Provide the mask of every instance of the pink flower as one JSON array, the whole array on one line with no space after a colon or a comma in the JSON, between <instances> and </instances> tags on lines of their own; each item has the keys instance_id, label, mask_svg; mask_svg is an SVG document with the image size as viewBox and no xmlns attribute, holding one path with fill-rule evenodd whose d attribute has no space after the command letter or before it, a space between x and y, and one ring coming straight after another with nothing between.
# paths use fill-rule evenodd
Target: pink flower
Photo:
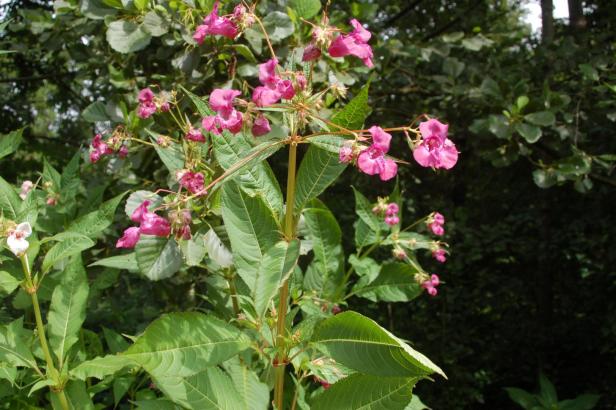
<instances>
[{"instance_id":1,"label":"pink flower","mask_svg":"<svg viewBox=\"0 0 616 410\"><path fill-rule=\"evenodd\" d=\"M345 143L340 147L339 154L339 161L342 163L349 163L353 161L354 159L353 141L345 141Z\"/></svg>"},{"instance_id":2,"label":"pink flower","mask_svg":"<svg viewBox=\"0 0 616 410\"><path fill-rule=\"evenodd\" d=\"M243 117L241 113L234 109L226 115L220 114L203 118L202 123L203 128L216 135L220 135L225 129L235 134L242 130Z\"/></svg>"},{"instance_id":3,"label":"pink flower","mask_svg":"<svg viewBox=\"0 0 616 410\"><path fill-rule=\"evenodd\" d=\"M90 161L95 164L102 156L107 155L113 153L113 150L109 147L107 143L102 140L102 134L96 134L92 140L91 145L93 149L90 153Z\"/></svg>"},{"instance_id":4,"label":"pink flower","mask_svg":"<svg viewBox=\"0 0 616 410\"><path fill-rule=\"evenodd\" d=\"M444 235L444 230L443 226L434 222L428 225L431 230L435 235L440 236Z\"/></svg>"},{"instance_id":5,"label":"pink flower","mask_svg":"<svg viewBox=\"0 0 616 410\"><path fill-rule=\"evenodd\" d=\"M438 292L436 288L440 283L439 277L437 275L433 274L431 276L429 280L424 281L421 285L422 288L425 289L430 296L436 296Z\"/></svg>"},{"instance_id":6,"label":"pink flower","mask_svg":"<svg viewBox=\"0 0 616 410\"><path fill-rule=\"evenodd\" d=\"M169 235L171 228L169 222L164 218L152 212L146 212L141 219L141 223L139 228L141 234L152 235L164 237Z\"/></svg>"},{"instance_id":7,"label":"pink flower","mask_svg":"<svg viewBox=\"0 0 616 410\"><path fill-rule=\"evenodd\" d=\"M193 194L197 194L202 195L206 193L204 190L204 177L202 173L184 172L179 181L181 185Z\"/></svg>"},{"instance_id":8,"label":"pink flower","mask_svg":"<svg viewBox=\"0 0 616 410\"><path fill-rule=\"evenodd\" d=\"M142 221L143 217L148 212L148 206L149 206L151 202L149 200L145 200L135 209L131 215L130 219L134 222L139 223Z\"/></svg>"},{"instance_id":9,"label":"pink flower","mask_svg":"<svg viewBox=\"0 0 616 410\"><path fill-rule=\"evenodd\" d=\"M185 138L188 140L198 142L205 142L205 138L201 132L201 131L193 127L192 126L186 134L185 133Z\"/></svg>"},{"instance_id":10,"label":"pink flower","mask_svg":"<svg viewBox=\"0 0 616 410\"><path fill-rule=\"evenodd\" d=\"M253 93L252 100L260 107L268 106L277 103L281 98L290 99L294 97L295 93L292 82L281 78L276 74L277 60L273 58L259 65L259 79L263 86L256 87Z\"/></svg>"},{"instance_id":11,"label":"pink flower","mask_svg":"<svg viewBox=\"0 0 616 410\"><path fill-rule=\"evenodd\" d=\"M276 88L280 95L283 99L292 99L295 95L295 90L291 81L289 80L281 80L277 83Z\"/></svg>"},{"instance_id":12,"label":"pink flower","mask_svg":"<svg viewBox=\"0 0 616 410\"><path fill-rule=\"evenodd\" d=\"M238 4L234 9L233 15L233 19L243 27L247 27L251 26L254 22L254 16L250 13L248 13L247 9L242 4Z\"/></svg>"},{"instance_id":13,"label":"pink flower","mask_svg":"<svg viewBox=\"0 0 616 410\"><path fill-rule=\"evenodd\" d=\"M307 80L305 76L302 72L299 72L296 76L296 82L299 90L303 90L306 88L307 84Z\"/></svg>"},{"instance_id":14,"label":"pink flower","mask_svg":"<svg viewBox=\"0 0 616 410\"><path fill-rule=\"evenodd\" d=\"M438 249L431 252L434 259L441 263L445 263L446 261L446 253L444 249Z\"/></svg>"},{"instance_id":15,"label":"pink flower","mask_svg":"<svg viewBox=\"0 0 616 410\"><path fill-rule=\"evenodd\" d=\"M321 51L314 43L310 43L309 45L305 47L302 58L302 61L305 62L312 61L318 59L321 55Z\"/></svg>"},{"instance_id":16,"label":"pink flower","mask_svg":"<svg viewBox=\"0 0 616 410\"><path fill-rule=\"evenodd\" d=\"M386 214L388 216L395 216L398 214L399 210L399 208L397 204L392 202L387 205Z\"/></svg>"},{"instance_id":17,"label":"pink flower","mask_svg":"<svg viewBox=\"0 0 616 410\"><path fill-rule=\"evenodd\" d=\"M335 38L329 48L329 54L333 57L343 57L349 55L353 55L361 59L368 68L373 67L372 59L373 55L372 49L367 43L371 37L371 33L365 29L363 27L356 19L351 19L351 25L355 28L352 32L346 35L342 34Z\"/></svg>"},{"instance_id":18,"label":"pink flower","mask_svg":"<svg viewBox=\"0 0 616 410\"><path fill-rule=\"evenodd\" d=\"M138 96L138 101L141 103L145 103L152 102L154 99L155 95L151 89L149 88L145 88L141 90L140 89Z\"/></svg>"},{"instance_id":19,"label":"pink flower","mask_svg":"<svg viewBox=\"0 0 616 410\"><path fill-rule=\"evenodd\" d=\"M280 79L276 74L276 67L278 63L277 59L273 58L266 62L259 65L259 79L262 84L266 86L275 88L277 84Z\"/></svg>"},{"instance_id":20,"label":"pink flower","mask_svg":"<svg viewBox=\"0 0 616 410\"><path fill-rule=\"evenodd\" d=\"M373 126L368 130L372 136L373 142L371 146L360 153L358 159L358 166L361 171L369 175L379 175L381 180L385 181L394 177L397 173L397 164L392 160L384 156L389 150L391 135L387 133L381 128L377 126Z\"/></svg>"},{"instance_id":21,"label":"pink flower","mask_svg":"<svg viewBox=\"0 0 616 410\"><path fill-rule=\"evenodd\" d=\"M448 125L440 123L437 119L430 119L430 120L420 123L419 128L422 136L422 140L415 148L413 152L414 159L422 166L426 167L450 169L455 165L458 159L458 152L453 142L447 138Z\"/></svg>"},{"instance_id":22,"label":"pink flower","mask_svg":"<svg viewBox=\"0 0 616 410\"><path fill-rule=\"evenodd\" d=\"M136 227L130 227L125 230L122 237L116 242L116 248L121 248L132 249L137 243L140 237L140 228Z\"/></svg>"},{"instance_id":23,"label":"pink flower","mask_svg":"<svg viewBox=\"0 0 616 410\"><path fill-rule=\"evenodd\" d=\"M390 226L393 226L398 224L399 222L399 218L396 216L386 216L385 219L385 223Z\"/></svg>"},{"instance_id":24,"label":"pink flower","mask_svg":"<svg viewBox=\"0 0 616 410\"><path fill-rule=\"evenodd\" d=\"M29 180L26 180L22 183L19 195L22 200L25 200L28 194L32 189L34 186L33 182Z\"/></svg>"},{"instance_id":25,"label":"pink flower","mask_svg":"<svg viewBox=\"0 0 616 410\"><path fill-rule=\"evenodd\" d=\"M433 221L438 224L440 225L444 225L445 221L445 219L443 215L438 212L435 212L432 216Z\"/></svg>"},{"instance_id":26,"label":"pink flower","mask_svg":"<svg viewBox=\"0 0 616 410\"><path fill-rule=\"evenodd\" d=\"M119 157L122 158L126 158L128 154L129 153L128 148L126 145L122 145L119 150L118 153Z\"/></svg>"},{"instance_id":27,"label":"pink flower","mask_svg":"<svg viewBox=\"0 0 616 410\"><path fill-rule=\"evenodd\" d=\"M234 40L238 32L238 28L235 22L228 18L218 16L218 10L219 2L216 0L212 12L203 19L203 24L198 26L194 35L193 38L198 44L202 44L206 35L220 35Z\"/></svg>"},{"instance_id":28,"label":"pink flower","mask_svg":"<svg viewBox=\"0 0 616 410\"><path fill-rule=\"evenodd\" d=\"M259 114L254 120L252 128L252 134L256 137L264 135L271 131L271 127L269 122L267 118L263 115Z\"/></svg>"},{"instance_id":29,"label":"pink flower","mask_svg":"<svg viewBox=\"0 0 616 410\"><path fill-rule=\"evenodd\" d=\"M137 116L143 119L146 119L153 115L157 110L156 104L153 102L143 102L145 103L140 103L137 110Z\"/></svg>"},{"instance_id":30,"label":"pink flower","mask_svg":"<svg viewBox=\"0 0 616 410\"><path fill-rule=\"evenodd\" d=\"M443 226L445 222L445 219L443 215L435 211L427 221L428 227L434 234L438 236L442 236L445 232Z\"/></svg>"},{"instance_id":31,"label":"pink flower","mask_svg":"<svg viewBox=\"0 0 616 410\"><path fill-rule=\"evenodd\" d=\"M218 113L222 113L226 114L230 113L233 109L233 100L242 93L238 90L228 89L214 89L210 95L209 100L209 104L212 109Z\"/></svg>"},{"instance_id":32,"label":"pink flower","mask_svg":"<svg viewBox=\"0 0 616 410\"><path fill-rule=\"evenodd\" d=\"M253 90L252 100L257 106L262 107L266 107L274 104L279 101L281 96L279 92L275 89L263 86L258 86Z\"/></svg>"}]
</instances>

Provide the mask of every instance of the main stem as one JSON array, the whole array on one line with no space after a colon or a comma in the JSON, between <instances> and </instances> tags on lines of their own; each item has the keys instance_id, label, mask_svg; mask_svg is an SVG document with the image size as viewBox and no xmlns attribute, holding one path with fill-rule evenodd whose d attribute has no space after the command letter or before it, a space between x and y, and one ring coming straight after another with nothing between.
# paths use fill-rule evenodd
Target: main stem
<instances>
[{"instance_id":1,"label":"main stem","mask_svg":"<svg viewBox=\"0 0 616 410\"><path fill-rule=\"evenodd\" d=\"M278 348L277 361L277 366L275 372L275 382L274 399L275 407L279 410L283 410L283 401L286 354L285 338L286 334L286 314L288 306L289 283L287 279L283 284L280 291L279 297L276 347ZM293 140L290 145L289 152L287 185L286 192L286 209L284 225L284 234L288 241L295 237L294 205L295 199L296 181L297 143Z\"/></svg>"},{"instance_id":2,"label":"main stem","mask_svg":"<svg viewBox=\"0 0 616 410\"><path fill-rule=\"evenodd\" d=\"M33 281L26 253L20 257L20 258L25 276L27 289L31 296L34 311L38 337L44 354L47 365L47 376L51 375L51 379L55 382L57 382L58 376L58 372L56 369L49 349L41 313L40 306L37 295L37 289ZM51 391L57 395L63 410L71 410L63 389L62 390L56 391L50 387Z\"/></svg>"}]
</instances>

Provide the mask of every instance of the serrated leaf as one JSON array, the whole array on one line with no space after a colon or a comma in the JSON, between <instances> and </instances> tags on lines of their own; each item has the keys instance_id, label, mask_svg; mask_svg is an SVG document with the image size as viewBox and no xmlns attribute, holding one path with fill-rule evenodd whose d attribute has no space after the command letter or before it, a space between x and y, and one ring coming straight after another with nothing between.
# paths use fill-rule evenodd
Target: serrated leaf
<instances>
[{"instance_id":1,"label":"serrated leaf","mask_svg":"<svg viewBox=\"0 0 616 410\"><path fill-rule=\"evenodd\" d=\"M363 194L353 187L355 198L355 209L356 213L373 231L378 232L381 230L382 221L379 218L372 210L373 206Z\"/></svg>"},{"instance_id":2,"label":"serrated leaf","mask_svg":"<svg viewBox=\"0 0 616 410\"><path fill-rule=\"evenodd\" d=\"M137 366L137 363L126 357L121 355L108 355L103 357L98 357L81 363L70 371L70 375L80 380L85 380L90 377L98 378L102 380L105 376L111 375L128 366Z\"/></svg>"},{"instance_id":3,"label":"serrated leaf","mask_svg":"<svg viewBox=\"0 0 616 410\"><path fill-rule=\"evenodd\" d=\"M89 237L95 237L105 229L110 226L113 221L116 209L126 193L123 193L101 204L97 210L82 216L69 225L68 231L80 233Z\"/></svg>"},{"instance_id":4,"label":"serrated leaf","mask_svg":"<svg viewBox=\"0 0 616 410\"><path fill-rule=\"evenodd\" d=\"M22 201L12 186L5 180L0 176L0 214L9 219L15 219L19 213L20 206Z\"/></svg>"},{"instance_id":5,"label":"serrated leaf","mask_svg":"<svg viewBox=\"0 0 616 410\"><path fill-rule=\"evenodd\" d=\"M206 255L207 251L204 238L205 234L199 232L193 235L192 235L191 239L181 241L180 246L185 262L187 266L198 266Z\"/></svg>"},{"instance_id":6,"label":"serrated leaf","mask_svg":"<svg viewBox=\"0 0 616 410\"><path fill-rule=\"evenodd\" d=\"M124 269L130 271L138 271L139 267L137 263L136 254L134 252L126 254L114 256L106 258L101 259L87 266L101 266L113 268L118 269Z\"/></svg>"},{"instance_id":7,"label":"serrated leaf","mask_svg":"<svg viewBox=\"0 0 616 410\"><path fill-rule=\"evenodd\" d=\"M16 288L20 286L21 281L16 278L7 272L5 271L0 271L0 291L8 295L12 293Z\"/></svg>"},{"instance_id":8,"label":"serrated leaf","mask_svg":"<svg viewBox=\"0 0 616 410\"><path fill-rule=\"evenodd\" d=\"M414 386L420 378L416 377L407 378L389 377L381 377L359 374L354 374L337 382L317 397L311 408L315 410L380 410L384 409L391 410L404 410L412 399L412 391Z\"/></svg>"},{"instance_id":9,"label":"serrated leaf","mask_svg":"<svg viewBox=\"0 0 616 410\"><path fill-rule=\"evenodd\" d=\"M141 235L140 239L135 248L136 259L140 272L150 280L156 281L168 278L174 274L180 269L182 262L182 257L176 242L174 238L165 238L149 235Z\"/></svg>"},{"instance_id":10,"label":"serrated leaf","mask_svg":"<svg viewBox=\"0 0 616 410\"><path fill-rule=\"evenodd\" d=\"M106 107L104 102L99 101L95 101L89 105L82 111L81 115L85 121L93 123L98 122L109 121L110 119L106 111Z\"/></svg>"},{"instance_id":11,"label":"serrated leaf","mask_svg":"<svg viewBox=\"0 0 616 410\"><path fill-rule=\"evenodd\" d=\"M238 184L233 181L228 181L222 188L222 215L231 244L235 264L239 274L250 289L254 289L256 277L259 267L262 263L266 252L280 240L279 228L269 208L260 197L251 197L239 188Z\"/></svg>"},{"instance_id":12,"label":"serrated leaf","mask_svg":"<svg viewBox=\"0 0 616 410\"><path fill-rule=\"evenodd\" d=\"M230 377L240 397L241 405L241 410L266 410L269 408L270 400L269 388L265 383L261 382L255 372L240 362L236 357L222 364Z\"/></svg>"},{"instance_id":13,"label":"serrated leaf","mask_svg":"<svg viewBox=\"0 0 616 410\"><path fill-rule=\"evenodd\" d=\"M24 128L9 132L8 134L4 134L0 135L0 159L9 155L16 151L20 144L22 140L23 129Z\"/></svg>"},{"instance_id":14,"label":"serrated leaf","mask_svg":"<svg viewBox=\"0 0 616 410\"><path fill-rule=\"evenodd\" d=\"M416 351L370 319L355 312L347 311L327 319L316 328L311 340L317 348L338 362L359 372L371 375L387 377L424 377L436 372L444 376L443 371L422 354Z\"/></svg>"},{"instance_id":15,"label":"serrated leaf","mask_svg":"<svg viewBox=\"0 0 616 410\"><path fill-rule=\"evenodd\" d=\"M397 302L407 302L419 296L422 292L421 288L414 279L414 275L418 272L408 264L394 262L383 265L377 278L366 285L358 282L353 289L353 294L366 298L372 301Z\"/></svg>"},{"instance_id":16,"label":"serrated leaf","mask_svg":"<svg viewBox=\"0 0 616 410\"><path fill-rule=\"evenodd\" d=\"M110 46L116 51L123 53L132 53L143 49L149 45L152 36L146 32L141 25L139 25L131 21L121 20L110 22L107 29L106 38Z\"/></svg>"},{"instance_id":17,"label":"serrated leaf","mask_svg":"<svg viewBox=\"0 0 616 410\"><path fill-rule=\"evenodd\" d=\"M144 31L155 37L159 37L167 33L169 29L169 22L157 13L154 11L149 11L145 16L143 22L143 27Z\"/></svg>"},{"instance_id":18,"label":"serrated leaf","mask_svg":"<svg viewBox=\"0 0 616 410\"><path fill-rule=\"evenodd\" d=\"M288 277L297 264L300 249L299 240L294 240L290 242L280 241L266 251L262 261L256 273L254 284L247 283L252 290L252 296L257 315L262 318L269 306L270 302L274 297L282 284Z\"/></svg>"},{"instance_id":19,"label":"serrated leaf","mask_svg":"<svg viewBox=\"0 0 616 410\"><path fill-rule=\"evenodd\" d=\"M74 257L65 269L60 282L53 291L48 318L49 341L52 349L62 369L67 352L79 339L78 334L86 316L86 310L89 288L85 271L80 257Z\"/></svg>"},{"instance_id":20,"label":"serrated leaf","mask_svg":"<svg viewBox=\"0 0 616 410\"><path fill-rule=\"evenodd\" d=\"M91 239L84 235L80 234L72 235L52 246L45 256L42 265L42 271L47 272L52 268L54 264L68 257L78 254L96 244Z\"/></svg>"},{"instance_id":21,"label":"serrated leaf","mask_svg":"<svg viewBox=\"0 0 616 410\"><path fill-rule=\"evenodd\" d=\"M15 366L37 368L35 359L28 347L29 346L23 327L23 318L20 318L6 325L0 325L0 362L10 363Z\"/></svg>"},{"instance_id":22,"label":"serrated leaf","mask_svg":"<svg viewBox=\"0 0 616 410\"><path fill-rule=\"evenodd\" d=\"M202 371L208 367L215 366L249 347L251 341L237 329L220 320L204 314L195 312L188 313L173 313L164 315L148 326L144 332L130 348L122 355L138 363L151 375L156 378L173 377L189 377Z\"/></svg>"},{"instance_id":23,"label":"serrated leaf","mask_svg":"<svg viewBox=\"0 0 616 410\"><path fill-rule=\"evenodd\" d=\"M318 14L321 8L321 0L289 0L289 6L295 10L298 16L305 19L309 19L313 17Z\"/></svg>"},{"instance_id":24,"label":"serrated leaf","mask_svg":"<svg viewBox=\"0 0 616 410\"><path fill-rule=\"evenodd\" d=\"M147 129L145 130L150 134L154 147L154 148L161 160L168 170L171 176L174 178L177 171L184 169L185 165L185 155L182 146L176 142L170 141L168 145L164 147L161 146L156 143L156 138L161 135Z\"/></svg>"}]
</instances>

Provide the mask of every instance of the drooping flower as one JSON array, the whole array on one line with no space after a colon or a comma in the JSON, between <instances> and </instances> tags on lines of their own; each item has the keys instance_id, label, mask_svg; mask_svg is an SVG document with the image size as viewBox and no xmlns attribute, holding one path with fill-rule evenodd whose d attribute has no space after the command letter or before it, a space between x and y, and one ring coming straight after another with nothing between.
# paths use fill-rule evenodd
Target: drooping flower
<instances>
[{"instance_id":1,"label":"drooping flower","mask_svg":"<svg viewBox=\"0 0 616 410\"><path fill-rule=\"evenodd\" d=\"M129 150L128 152L128 148L126 145L122 145L118 151L118 156L121 158L125 158L128 156Z\"/></svg>"},{"instance_id":2,"label":"drooping flower","mask_svg":"<svg viewBox=\"0 0 616 410\"><path fill-rule=\"evenodd\" d=\"M34 186L33 182L29 180L26 180L22 183L19 195L22 200L25 200L28 194L32 189Z\"/></svg>"},{"instance_id":3,"label":"drooping flower","mask_svg":"<svg viewBox=\"0 0 616 410\"><path fill-rule=\"evenodd\" d=\"M116 243L116 248L123 248L130 249L134 248L139 240L140 236L140 227L129 227L124 231L123 235Z\"/></svg>"},{"instance_id":4,"label":"drooping flower","mask_svg":"<svg viewBox=\"0 0 616 410\"><path fill-rule=\"evenodd\" d=\"M153 92L150 88L145 88L140 90L138 96L139 106L138 104L137 114L139 118L146 119L153 115L157 110L156 105L154 101L155 96Z\"/></svg>"},{"instance_id":5,"label":"drooping flower","mask_svg":"<svg viewBox=\"0 0 616 410\"><path fill-rule=\"evenodd\" d=\"M432 274L430 278L422 283L421 286L424 290L425 289L430 296L436 296L438 292L436 288L440 283L439 277L437 275L433 274Z\"/></svg>"},{"instance_id":6,"label":"drooping flower","mask_svg":"<svg viewBox=\"0 0 616 410\"><path fill-rule=\"evenodd\" d=\"M189 131L185 134L185 138L188 140L198 142L205 142L205 138L199 129L193 128L195 127L190 127Z\"/></svg>"},{"instance_id":7,"label":"drooping flower","mask_svg":"<svg viewBox=\"0 0 616 410\"><path fill-rule=\"evenodd\" d=\"M258 107L265 107L277 103L281 98L288 99L292 99L295 95L295 90L291 81L287 79L283 79L275 73L278 62L274 57L266 62L259 65L259 79L262 85L255 88L252 96L252 100Z\"/></svg>"},{"instance_id":8,"label":"drooping flower","mask_svg":"<svg viewBox=\"0 0 616 410\"><path fill-rule=\"evenodd\" d=\"M443 215L437 212L435 212L427 219L427 223L428 227L435 235L440 236L444 235L444 227L445 219Z\"/></svg>"},{"instance_id":9,"label":"drooping flower","mask_svg":"<svg viewBox=\"0 0 616 410\"><path fill-rule=\"evenodd\" d=\"M139 91L138 96L138 101L141 103L146 103L154 101L155 95L152 90L148 87L145 88Z\"/></svg>"},{"instance_id":10,"label":"drooping flower","mask_svg":"<svg viewBox=\"0 0 616 410\"><path fill-rule=\"evenodd\" d=\"M354 149L354 142L352 141L345 141L345 143L340 147L339 154L339 161L342 163L349 163L353 161L355 156Z\"/></svg>"},{"instance_id":11,"label":"drooping flower","mask_svg":"<svg viewBox=\"0 0 616 410\"><path fill-rule=\"evenodd\" d=\"M180 184L190 192L197 195L202 195L206 193L204 189L204 178L203 174L198 172L196 173L188 171L182 174L179 180Z\"/></svg>"},{"instance_id":12,"label":"drooping flower","mask_svg":"<svg viewBox=\"0 0 616 410\"><path fill-rule=\"evenodd\" d=\"M234 8L233 17L234 21L242 28L248 28L254 23L255 19L253 14L249 12L244 5L239 4Z\"/></svg>"},{"instance_id":13,"label":"drooping flower","mask_svg":"<svg viewBox=\"0 0 616 410\"><path fill-rule=\"evenodd\" d=\"M92 140L91 144L92 150L90 153L90 161L95 164L102 156L111 154L114 152L111 148L107 143L102 140L102 134L96 134Z\"/></svg>"},{"instance_id":14,"label":"drooping flower","mask_svg":"<svg viewBox=\"0 0 616 410\"><path fill-rule=\"evenodd\" d=\"M372 68L373 64L372 60L373 54L371 46L367 44L371 37L371 33L362 26L360 22L355 19L351 19L351 25L355 28L350 34L342 34L335 38L329 47L329 54L333 57L343 57L349 55L353 55L361 59L367 67Z\"/></svg>"},{"instance_id":15,"label":"drooping flower","mask_svg":"<svg viewBox=\"0 0 616 410\"><path fill-rule=\"evenodd\" d=\"M399 210L399 206L394 202L387 204L386 215L389 216L395 216L398 214Z\"/></svg>"},{"instance_id":16,"label":"drooping flower","mask_svg":"<svg viewBox=\"0 0 616 410\"><path fill-rule=\"evenodd\" d=\"M381 128L377 126L374 126L369 129L373 142L371 146L363 150L359 155L357 163L360 170L369 175L379 175L381 180L385 181L394 177L397 173L397 164L391 159L384 157L389 150L389 146L391 139L391 135L387 133Z\"/></svg>"},{"instance_id":17,"label":"drooping flower","mask_svg":"<svg viewBox=\"0 0 616 410\"><path fill-rule=\"evenodd\" d=\"M233 104L233 100L241 94L240 90L228 89L214 89L210 95L209 102L210 107L216 112L221 113L228 114L234 109Z\"/></svg>"},{"instance_id":18,"label":"drooping flower","mask_svg":"<svg viewBox=\"0 0 616 410\"><path fill-rule=\"evenodd\" d=\"M318 59L321 55L321 51L314 43L310 43L305 47L303 52L302 59L303 62L307 62L312 61Z\"/></svg>"},{"instance_id":19,"label":"drooping flower","mask_svg":"<svg viewBox=\"0 0 616 410\"><path fill-rule=\"evenodd\" d=\"M446 261L446 253L444 249L439 248L431 252L434 259L441 263L445 263Z\"/></svg>"},{"instance_id":20,"label":"drooping flower","mask_svg":"<svg viewBox=\"0 0 616 410\"><path fill-rule=\"evenodd\" d=\"M164 237L169 236L171 229L169 222L164 218L158 215L153 212L146 212L141 219L141 223L139 229L141 234L152 235Z\"/></svg>"},{"instance_id":21,"label":"drooping flower","mask_svg":"<svg viewBox=\"0 0 616 410\"><path fill-rule=\"evenodd\" d=\"M393 226L398 224L399 223L399 219L398 216L386 216L385 219L385 223L390 226Z\"/></svg>"},{"instance_id":22,"label":"drooping flower","mask_svg":"<svg viewBox=\"0 0 616 410\"><path fill-rule=\"evenodd\" d=\"M216 135L220 135L223 130L227 130L235 134L241 131L243 120L242 114L233 107L233 100L242 93L238 90L226 89L215 89L210 95L209 105L218 114L209 116L203 118L202 123L203 128Z\"/></svg>"},{"instance_id":23,"label":"drooping flower","mask_svg":"<svg viewBox=\"0 0 616 410\"><path fill-rule=\"evenodd\" d=\"M458 152L455 145L451 140L447 138L448 125L440 123L437 119L430 119L430 120L420 123L419 128L422 138L421 142L413 149L413 157L421 166L426 167L450 169L455 165L458 159Z\"/></svg>"},{"instance_id":24,"label":"drooping flower","mask_svg":"<svg viewBox=\"0 0 616 410\"><path fill-rule=\"evenodd\" d=\"M133 212L130 217L131 221L138 223L142 221L144 215L148 212L149 212L148 208L151 203L149 200L144 200Z\"/></svg>"},{"instance_id":25,"label":"drooping flower","mask_svg":"<svg viewBox=\"0 0 616 410\"><path fill-rule=\"evenodd\" d=\"M260 114L254 119L252 129L252 134L256 137L264 135L271 131L271 127L268 119L264 115Z\"/></svg>"},{"instance_id":26,"label":"drooping flower","mask_svg":"<svg viewBox=\"0 0 616 410\"><path fill-rule=\"evenodd\" d=\"M232 39L236 37L238 32L238 28L235 22L228 18L218 16L219 1L216 1L213 8L212 12L205 17L202 24L197 27L195 32L193 38L198 44L202 44L207 35L220 35Z\"/></svg>"},{"instance_id":27,"label":"drooping flower","mask_svg":"<svg viewBox=\"0 0 616 410\"><path fill-rule=\"evenodd\" d=\"M31 235L32 231L31 226L29 222L22 222L12 229L8 231L7 241L7 245L13 254L19 257L25 253L29 247L29 243L26 239Z\"/></svg>"}]
</instances>

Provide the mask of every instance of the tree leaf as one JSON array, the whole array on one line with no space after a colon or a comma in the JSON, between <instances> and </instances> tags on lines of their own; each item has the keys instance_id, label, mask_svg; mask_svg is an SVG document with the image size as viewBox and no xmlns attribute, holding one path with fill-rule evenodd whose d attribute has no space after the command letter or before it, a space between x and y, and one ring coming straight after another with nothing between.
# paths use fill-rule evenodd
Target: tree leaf
<instances>
[{"instance_id":1,"label":"tree leaf","mask_svg":"<svg viewBox=\"0 0 616 410\"><path fill-rule=\"evenodd\" d=\"M68 231L80 233L88 237L96 237L105 229L110 226L114 219L116 209L126 193L122 193L100 205L97 210L89 213L80 217L67 227Z\"/></svg>"},{"instance_id":2,"label":"tree leaf","mask_svg":"<svg viewBox=\"0 0 616 410\"><path fill-rule=\"evenodd\" d=\"M8 134L4 134L0 135L0 159L9 155L16 151L20 144L22 139L23 128L17 130L9 132Z\"/></svg>"},{"instance_id":3,"label":"tree leaf","mask_svg":"<svg viewBox=\"0 0 616 410\"><path fill-rule=\"evenodd\" d=\"M208 367L215 366L244 350L250 345L250 340L237 329L220 320L204 314L195 312L187 313L173 313L164 315L148 326L144 332L137 340L123 355L139 364L152 376L156 378L175 377L188 377L196 374Z\"/></svg>"},{"instance_id":4,"label":"tree leaf","mask_svg":"<svg viewBox=\"0 0 616 410\"><path fill-rule=\"evenodd\" d=\"M7 272L5 271L0 271L0 291L8 295L12 293L16 288L20 286L21 281L16 278Z\"/></svg>"},{"instance_id":5,"label":"tree leaf","mask_svg":"<svg viewBox=\"0 0 616 410\"><path fill-rule=\"evenodd\" d=\"M321 0L289 0L289 6L295 10L298 16L305 19L309 19L317 15L321 8Z\"/></svg>"},{"instance_id":6,"label":"tree leaf","mask_svg":"<svg viewBox=\"0 0 616 410\"><path fill-rule=\"evenodd\" d=\"M66 268L60 282L53 291L48 318L49 341L53 351L58 359L60 368L62 368L66 355L69 350L79 339L78 334L86 316L86 309L89 290L88 282L81 258L77 256L73 258Z\"/></svg>"},{"instance_id":7,"label":"tree leaf","mask_svg":"<svg viewBox=\"0 0 616 410\"><path fill-rule=\"evenodd\" d=\"M383 409L392 410L404 410L412 399L412 389L420 378L416 377L405 378L397 377L381 377L359 374L353 374L337 382L317 397L310 409L317 410L379 410Z\"/></svg>"},{"instance_id":8,"label":"tree leaf","mask_svg":"<svg viewBox=\"0 0 616 410\"><path fill-rule=\"evenodd\" d=\"M257 315L262 318L269 306L270 302L274 297L282 284L288 277L296 265L299 257L300 244L298 239L290 242L282 241L277 243L266 252L260 265L256 273L256 277L252 289L252 295Z\"/></svg>"},{"instance_id":9,"label":"tree leaf","mask_svg":"<svg viewBox=\"0 0 616 410\"><path fill-rule=\"evenodd\" d=\"M74 255L78 254L96 244L91 239L84 235L80 234L76 234L67 237L50 248L45 257L42 264L42 271L45 272L49 271L55 263Z\"/></svg>"},{"instance_id":10,"label":"tree leaf","mask_svg":"<svg viewBox=\"0 0 616 410\"><path fill-rule=\"evenodd\" d=\"M358 282L354 288L353 293L375 302L377 301L394 302L407 302L419 296L422 292L421 288L414 279L414 275L418 272L408 264L394 262L382 266L380 273L375 280L365 285Z\"/></svg>"},{"instance_id":11,"label":"tree leaf","mask_svg":"<svg viewBox=\"0 0 616 410\"><path fill-rule=\"evenodd\" d=\"M524 119L532 124L543 126L549 126L553 125L555 121L555 117L553 113L549 111L542 111L528 114L524 116Z\"/></svg>"},{"instance_id":12,"label":"tree leaf","mask_svg":"<svg viewBox=\"0 0 616 410\"><path fill-rule=\"evenodd\" d=\"M366 374L388 377L425 377L435 372L444 376L443 371L426 357L409 346L381 327L375 321L355 312L347 311L327 319L316 328L311 340L317 347L333 359L347 367Z\"/></svg>"},{"instance_id":13,"label":"tree leaf","mask_svg":"<svg viewBox=\"0 0 616 410\"><path fill-rule=\"evenodd\" d=\"M222 215L231 244L235 265L239 274L250 289L254 290L258 270L263 261L266 252L280 240L279 228L270 210L261 197L251 197L239 188L238 184L233 181L229 181L222 186Z\"/></svg>"},{"instance_id":14,"label":"tree leaf","mask_svg":"<svg viewBox=\"0 0 616 410\"><path fill-rule=\"evenodd\" d=\"M156 281L168 278L174 274L180 269L182 262L181 254L174 238L165 238L149 235L141 235L140 239L135 248L136 259L140 272L150 280Z\"/></svg>"},{"instance_id":15,"label":"tree leaf","mask_svg":"<svg viewBox=\"0 0 616 410\"><path fill-rule=\"evenodd\" d=\"M132 53L143 49L149 45L152 36L146 32L141 25L136 24L135 22L123 20L118 20L110 23L107 28L106 37L108 42L113 49L121 53Z\"/></svg>"}]
</instances>

